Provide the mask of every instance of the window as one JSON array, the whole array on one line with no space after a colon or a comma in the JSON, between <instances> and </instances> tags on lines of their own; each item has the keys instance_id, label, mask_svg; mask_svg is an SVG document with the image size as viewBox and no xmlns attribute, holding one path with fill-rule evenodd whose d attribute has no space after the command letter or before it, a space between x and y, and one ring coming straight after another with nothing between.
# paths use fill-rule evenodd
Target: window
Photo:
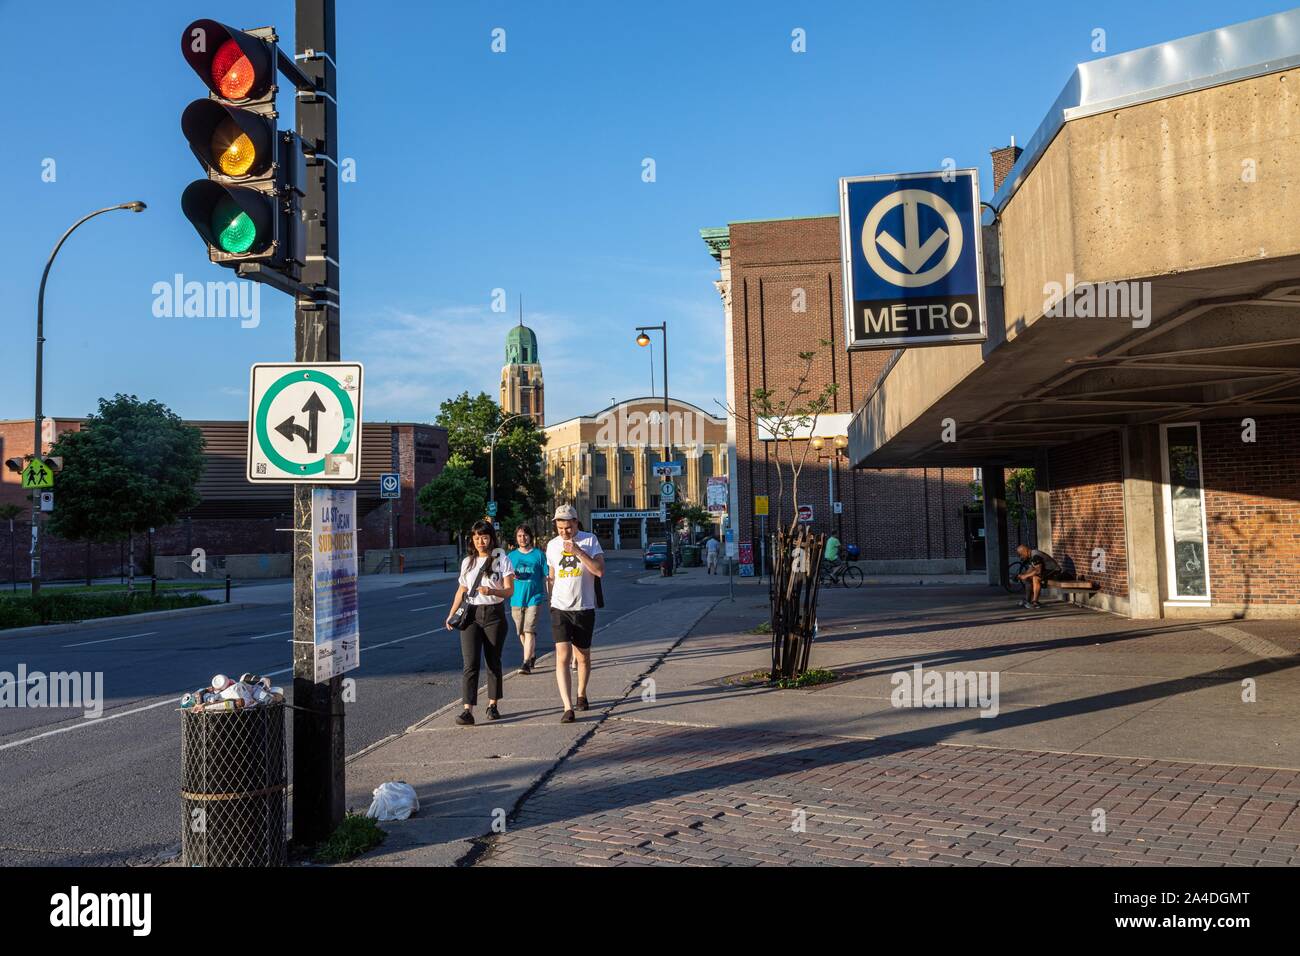
<instances>
[{"instance_id":1,"label":"window","mask_svg":"<svg viewBox=\"0 0 1300 956\"><path fill-rule=\"evenodd\" d=\"M527 390L521 389L520 394L520 410L522 414L527 415L531 413L530 404L530 395Z\"/></svg>"},{"instance_id":2,"label":"window","mask_svg":"<svg viewBox=\"0 0 1300 956\"><path fill-rule=\"evenodd\" d=\"M1168 586L1171 600L1205 602L1209 600L1209 586L1206 547L1206 526L1202 482L1199 425L1195 424L1162 425L1166 554L1169 564Z\"/></svg>"},{"instance_id":3,"label":"window","mask_svg":"<svg viewBox=\"0 0 1300 956\"><path fill-rule=\"evenodd\" d=\"M592 463L592 473L594 477L602 478L607 476L607 457L603 450L598 450L593 452Z\"/></svg>"},{"instance_id":4,"label":"window","mask_svg":"<svg viewBox=\"0 0 1300 956\"><path fill-rule=\"evenodd\" d=\"M604 510L608 508L608 499L606 495L596 495L596 510Z\"/></svg>"},{"instance_id":5,"label":"window","mask_svg":"<svg viewBox=\"0 0 1300 956\"><path fill-rule=\"evenodd\" d=\"M620 456L622 471L624 474L633 475L635 465L633 455L628 452L621 452Z\"/></svg>"},{"instance_id":6,"label":"window","mask_svg":"<svg viewBox=\"0 0 1300 956\"><path fill-rule=\"evenodd\" d=\"M701 457L701 479L706 482L708 478L714 476L713 456L713 452L704 452Z\"/></svg>"},{"instance_id":7,"label":"window","mask_svg":"<svg viewBox=\"0 0 1300 956\"><path fill-rule=\"evenodd\" d=\"M635 509L635 495L631 494L625 494L623 497L623 509Z\"/></svg>"},{"instance_id":8,"label":"window","mask_svg":"<svg viewBox=\"0 0 1300 956\"><path fill-rule=\"evenodd\" d=\"M529 382L528 371L525 369L520 369L519 373L518 373L520 385L526 386Z\"/></svg>"},{"instance_id":9,"label":"window","mask_svg":"<svg viewBox=\"0 0 1300 956\"><path fill-rule=\"evenodd\" d=\"M649 506L652 510L658 508L660 504L660 496L657 494L651 494L649 497Z\"/></svg>"}]
</instances>

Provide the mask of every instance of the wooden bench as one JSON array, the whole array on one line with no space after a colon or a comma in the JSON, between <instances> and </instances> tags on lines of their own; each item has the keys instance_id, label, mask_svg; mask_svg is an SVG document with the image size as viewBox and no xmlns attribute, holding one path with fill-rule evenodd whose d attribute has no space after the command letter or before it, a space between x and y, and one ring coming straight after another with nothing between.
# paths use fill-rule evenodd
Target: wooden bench
<instances>
[{"instance_id":1,"label":"wooden bench","mask_svg":"<svg viewBox=\"0 0 1300 956\"><path fill-rule=\"evenodd\" d=\"M1071 591L1088 591L1097 590L1100 586L1095 582L1082 580L1064 581L1055 581L1044 582L1043 588L1048 589L1057 589Z\"/></svg>"}]
</instances>

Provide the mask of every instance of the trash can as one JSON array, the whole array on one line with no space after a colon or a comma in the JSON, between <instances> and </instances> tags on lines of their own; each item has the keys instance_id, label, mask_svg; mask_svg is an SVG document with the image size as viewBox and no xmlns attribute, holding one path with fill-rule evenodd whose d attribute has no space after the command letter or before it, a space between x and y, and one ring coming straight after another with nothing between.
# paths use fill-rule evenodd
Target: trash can
<instances>
[{"instance_id":1,"label":"trash can","mask_svg":"<svg viewBox=\"0 0 1300 956\"><path fill-rule=\"evenodd\" d=\"M285 703L276 702L232 711L198 712L182 710L182 857L184 865L200 867L269 867L286 865L287 772L286 763Z\"/></svg>"},{"instance_id":2,"label":"trash can","mask_svg":"<svg viewBox=\"0 0 1300 956\"><path fill-rule=\"evenodd\" d=\"M686 567L700 567L702 563L701 558L701 548L697 545L684 545L682 548L682 564Z\"/></svg>"}]
</instances>

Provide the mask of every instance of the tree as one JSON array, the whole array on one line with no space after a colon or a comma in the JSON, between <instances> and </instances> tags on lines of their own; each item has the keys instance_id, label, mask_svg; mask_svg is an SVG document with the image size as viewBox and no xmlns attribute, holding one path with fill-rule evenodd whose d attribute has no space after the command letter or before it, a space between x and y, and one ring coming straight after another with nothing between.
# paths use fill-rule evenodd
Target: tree
<instances>
[{"instance_id":1,"label":"tree","mask_svg":"<svg viewBox=\"0 0 1300 956\"><path fill-rule=\"evenodd\" d=\"M173 523L201 501L197 488L204 469L203 440L200 429L187 425L165 405L156 401L142 401L133 395L116 394L112 399L100 399L98 412L89 416L78 431L64 432L53 445L49 454L63 457L63 468L58 477L58 508L50 516L50 531L67 540L106 543L132 539L128 588L134 587L134 535Z\"/></svg>"},{"instance_id":2,"label":"tree","mask_svg":"<svg viewBox=\"0 0 1300 956\"><path fill-rule=\"evenodd\" d=\"M729 413L764 432L770 433L774 440L778 482L776 526L783 524L786 480L785 465L782 460L782 449L787 453L793 507L790 517L789 533L793 534L798 525L799 480L812 448L809 438L815 431L819 417L831 411L838 385L830 382L815 394L809 383L817 351L805 351L797 354L803 364L797 382L785 390L789 393L783 397L766 388L755 389L750 397L756 416L749 418L726 406ZM821 348L833 347L828 340L820 340Z\"/></svg>"},{"instance_id":3,"label":"tree","mask_svg":"<svg viewBox=\"0 0 1300 956\"><path fill-rule=\"evenodd\" d=\"M675 529L684 521L691 530L697 527L709 527L712 522L712 515L706 508L680 500L675 501L668 506L669 525Z\"/></svg>"},{"instance_id":4,"label":"tree","mask_svg":"<svg viewBox=\"0 0 1300 956\"><path fill-rule=\"evenodd\" d=\"M487 481L473 474L471 463L459 454L453 454L439 474L419 490L416 500L421 513L416 517L420 522L455 536L459 548L464 534L476 520L484 516L487 497Z\"/></svg>"},{"instance_id":5,"label":"tree","mask_svg":"<svg viewBox=\"0 0 1300 956\"><path fill-rule=\"evenodd\" d=\"M443 402L434 423L448 431L448 451L469 463L474 475L486 480L493 470L488 451L490 434L500 431L494 459L495 491L499 516L512 515L519 504L525 515L536 515L543 509L546 497L546 487L542 469L542 450L546 437L531 419L525 416L506 420L498 404L484 392L472 397L467 391L457 397Z\"/></svg>"},{"instance_id":6,"label":"tree","mask_svg":"<svg viewBox=\"0 0 1300 956\"><path fill-rule=\"evenodd\" d=\"M16 590L16 581L17 575L14 542L15 530L13 526L13 520L25 510L16 505L7 503L0 505L0 522L8 525L10 538L11 572L11 583Z\"/></svg>"}]
</instances>

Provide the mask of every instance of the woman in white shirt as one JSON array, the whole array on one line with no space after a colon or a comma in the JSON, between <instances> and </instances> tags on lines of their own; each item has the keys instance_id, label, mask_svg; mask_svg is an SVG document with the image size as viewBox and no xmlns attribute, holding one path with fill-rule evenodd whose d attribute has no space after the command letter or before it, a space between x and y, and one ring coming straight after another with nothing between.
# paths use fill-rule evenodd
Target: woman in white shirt
<instances>
[{"instance_id":1,"label":"woman in white shirt","mask_svg":"<svg viewBox=\"0 0 1300 956\"><path fill-rule=\"evenodd\" d=\"M507 633L505 602L514 592L514 573L512 565L499 545L493 523L481 519L473 525L470 538L471 546L461 565L458 586L445 626L451 630L451 618L464 602L472 621L460 634L463 663L462 697L463 709L456 722L462 725L474 725L473 709L477 700L481 656L486 662L489 673L487 717L492 721L501 718L496 703L503 695L502 653ZM475 591L474 585L481 569L483 574Z\"/></svg>"}]
</instances>

